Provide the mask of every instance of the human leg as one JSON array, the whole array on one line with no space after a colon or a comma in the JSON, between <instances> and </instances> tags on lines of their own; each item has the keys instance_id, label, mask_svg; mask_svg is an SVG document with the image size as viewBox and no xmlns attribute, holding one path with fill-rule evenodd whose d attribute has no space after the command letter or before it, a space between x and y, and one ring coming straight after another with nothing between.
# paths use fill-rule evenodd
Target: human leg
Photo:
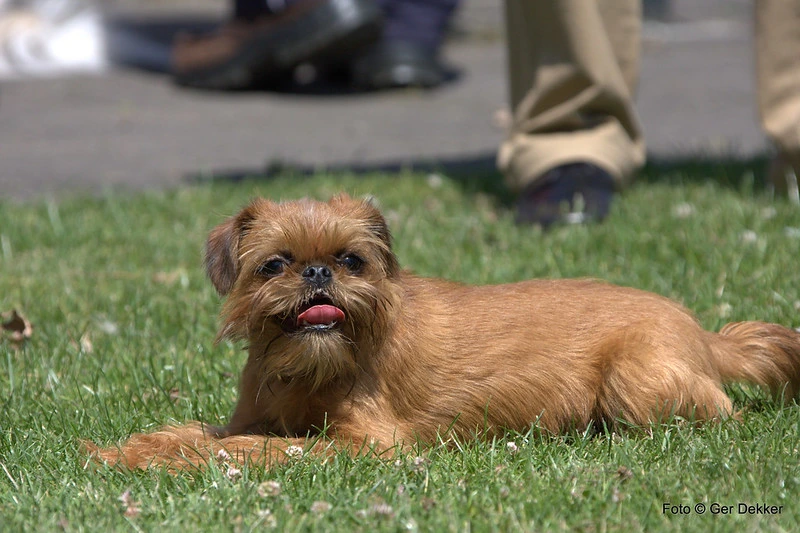
<instances>
[{"instance_id":1,"label":"human leg","mask_svg":"<svg viewBox=\"0 0 800 533\"><path fill-rule=\"evenodd\" d=\"M351 63L354 85L369 89L378 89L407 86L434 87L444 82L448 74L448 70L440 61L439 54L448 26L460 0L379 0L379 4L384 14L385 25L381 41Z\"/></svg>"},{"instance_id":2,"label":"human leg","mask_svg":"<svg viewBox=\"0 0 800 533\"><path fill-rule=\"evenodd\" d=\"M756 0L755 5L755 29L758 101L762 125L779 152L771 168L771 180L777 191L787 194L796 203L800 203L797 174L800 170L800 0Z\"/></svg>"},{"instance_id":3,"label":"human leg","mask_svg":"<svg viewBox=\"0 0 800 533\"><path fill-rule=\"evenodd\" d=\"M594 218L604 218L614 187L622 187L644 163L645 148L640 125L632 102L638 73L641 8L639 0L602 0L595 2L568 0L556 2L529 2L522 0L505 0L509 56L509 74L513 121L510 135L500 148L497 162L512 189L521 193L517 216L520 222L552 222L553 202L567 201L572 208L575 195L597 199L598 205L586 206ZM551 183L572 175L575 185L553 193ZM547 205L542 214L536 204L543 198Z\"/></svg>"}]
</instances>

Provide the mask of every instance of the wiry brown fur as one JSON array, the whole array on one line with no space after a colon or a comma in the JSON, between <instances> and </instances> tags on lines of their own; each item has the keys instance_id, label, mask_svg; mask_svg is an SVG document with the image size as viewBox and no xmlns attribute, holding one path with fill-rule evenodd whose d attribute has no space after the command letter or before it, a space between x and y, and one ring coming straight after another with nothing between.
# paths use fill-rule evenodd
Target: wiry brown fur
<instances>
[{"instance_id":1,"label":"wiry brown fur","mask_svg":"<svg viewBox=\"0 0 800 533\"><path fill-rule=\"evenodd\" d=\"M229 424L221 428L192 424L134 436L119 447L92 450L101 460L142 468L154 463L201 465L221 447L239 459L283 460L288 445L308 446L307 436L317 434L324 425L335 444L355 451L432 441L446 431L463 438L492 435L501 428L525 430L534 423L551 432L603 423L612 426L621 420L637 426L662 421L674 414L699 421L732 415L732 404L721 385L735 381L750 381L790 398L800 391L800 334L786 327L758 322L729 323L719 334L704 331L684 307L655 294L588 280L529 281L497 286L474 287L402 273L391 250L388 229L379 212L369 204L340 196L327 203L305 200L280 204L259 199L210 233L206 261L209 276L220 293L227 296L220 336L247 340L250 354L241 377L239 401ZM280 325L293 318L314 290L300 273L309 265L326 265L333 274L326 295L347 317L336 329L288 332ZM291 258L283 272L267 277L258 268L277 256ZM358 272L347 270L340 259L351 252L365 261ZM316 452L327 450L324 441L312 441Z\"/></svg>"}]
</instances>

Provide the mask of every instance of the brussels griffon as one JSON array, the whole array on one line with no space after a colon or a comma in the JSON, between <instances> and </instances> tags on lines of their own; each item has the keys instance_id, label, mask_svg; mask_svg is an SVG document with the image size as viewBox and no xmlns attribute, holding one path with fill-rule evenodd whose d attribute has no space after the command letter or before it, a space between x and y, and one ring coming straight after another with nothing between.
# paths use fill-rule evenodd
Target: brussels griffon
<instances>
[{"instance_id":1,"label":"brussels griffon","mask_svg":"<svg viewBox=\"0 0 800 533\"><path fill-rule=\"evenodd\" d=\"M210 233L205 261L209 278L225 300L219 338L243 339L249 345L249 356L241 377L238 402L228 425L219 428L196 423L133 436L119 447L91 450L106 462L144 468L151 464L202 465L216 454L271 462L284 460L291 445L324 454L332 443L355 454L436 441L440 436L488 437L505 428L523 431L535 424L549 432L600 425L659 423L675 415L698 421L732 416L732 404L722 384L746 380L791 399L800 389L800 333L782 326L760 322L729 323L718 333L704 331L687 309L661 296L590 280L538 280L477 288L435 279L425 279L400 270L384 218L370 203L339 196L326 203L309 200L279 203L258 199ZM312 438L326 427L325 438Z\"/></svg>"}]
</instances>

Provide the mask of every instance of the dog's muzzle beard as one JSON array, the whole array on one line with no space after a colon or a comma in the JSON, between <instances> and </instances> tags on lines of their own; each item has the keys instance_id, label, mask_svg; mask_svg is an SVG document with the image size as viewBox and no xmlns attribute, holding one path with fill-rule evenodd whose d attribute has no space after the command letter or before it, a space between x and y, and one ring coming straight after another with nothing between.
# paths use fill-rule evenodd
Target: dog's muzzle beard
<instances>
[{"instance_id":1,"label":"dog's muzzle beard","mask_svg":"<svg viewBox=\"0 0 800 533\"><path fill-rule=\"evenodd\" d=\"M267 383L272 380L303 386L315 390L334 381L351 380L357 369L356 358L356 344L347 333L348 329L347 315L343 309L336 305L334 298L325 292L315 291L287 314L266 318L279 327L264 328L256 327L251 330L251 348L261 355L262 375Z\"/></svg>"}]
</instances>

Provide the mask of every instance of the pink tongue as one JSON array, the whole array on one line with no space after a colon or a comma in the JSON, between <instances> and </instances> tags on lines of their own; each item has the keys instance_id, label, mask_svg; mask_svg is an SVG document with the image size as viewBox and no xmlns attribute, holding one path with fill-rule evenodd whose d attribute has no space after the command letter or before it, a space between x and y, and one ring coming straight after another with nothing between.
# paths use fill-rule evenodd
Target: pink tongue
<instances>
[{"instance_id":1,"label":"pink tongue","mask_svg":"<svg viewBox=\"0 0 800 533\"><path fill-rule=\"evenodd\" d=\"M310 308L298 316L297 323L299 326L312 325L326 325L345 320L345 316L342 310L332 305L317 305Z\"/></svg>"}]
</instances>

